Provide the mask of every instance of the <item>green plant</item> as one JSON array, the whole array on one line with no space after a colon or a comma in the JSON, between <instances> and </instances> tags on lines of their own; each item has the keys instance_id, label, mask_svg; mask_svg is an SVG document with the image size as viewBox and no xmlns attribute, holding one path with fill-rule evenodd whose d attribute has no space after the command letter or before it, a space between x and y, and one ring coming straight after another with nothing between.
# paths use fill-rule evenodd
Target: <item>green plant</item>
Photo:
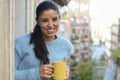
<instances>
[{"instance_id":1,"label":"green plant","mask_svg":"<svg viewBox=\"0 0 120 80\"><path fill-rule=\"evenodd\" d=\"M97 64L93 61L89 61L85 62L84 61L80 61L74 69L75 69L73 73L76 75L76 79L73 80L92 80L92 67L96 65Z\"/></svg>"},{"instance_id":2,"label":"green plant","mask_svg":"<svg viewBox=\"0 0 120 80\"><path fill-rule=\"evenodd\" d=\"M61 15L61 19L66 20L67 20L67 12L64 12L62 16Z\"/></svg>"},{"instance_id":3,"label":"green plant","mask_svg":"<svg viewBox=\"0 0 120 80\"><path fill-rule=\"evenodd\" d=\"M92 44L93 43L93 39L91 37L90 39L90 44Z\"/></svg>"},{"instance_id":4,"label":"green plant","mask_svg":"<svg viewBox=\"0 0 120 80\"><path fill-rule=\"evenodd\" d=\"M112 53L112 57L115 61L118 66L120 66L120 49L118 48L117 48L113 50Z\"/></svg>"},{"instance_id":5,"label":"green plant","mask_svg":"<svg viewBox=\"0 0 120 80\"><path fill-rule=\"evenodd\" d=\"M101 55L100 61L105 61L106 60L104 55Z\"/></svg>"},{"instance_id":6,"label":"green plant","mask_svg":"<svg viewBox=\"0 0 120 80\"><path fill-rule=\"evenodd\" d=\"M102 61L98 62L95 60L83 61L83 60L79 62L75 63L73 61L71 68L72 68L71 73L71 75L75 76L74 79L71 80L103 80L104 73L105 69L104 71L105 67L104 68L105 65L103 63L105 59L104 55L103 57L102 55L101 60Z\"/></svg>"}]
</instances>

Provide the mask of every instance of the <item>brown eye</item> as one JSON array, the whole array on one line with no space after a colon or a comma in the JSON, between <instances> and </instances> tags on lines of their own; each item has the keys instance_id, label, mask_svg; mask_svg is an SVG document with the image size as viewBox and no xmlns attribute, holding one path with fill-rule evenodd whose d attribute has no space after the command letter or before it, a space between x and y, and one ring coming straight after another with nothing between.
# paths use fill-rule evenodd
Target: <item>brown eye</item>
<instances>
[{"instance_id":1,"label":"brown eye","mask_svg":"<svg viewBox=\"0 0 120 80\"><path fill-rule=\"evenodd\" d=\"M44 19L40 21L44 22L48 22L48 20L46 19Z\"/></svg>"},{"instance_id":2,"label":"brown eye","mask_svg":"<svg viewBox=\"0 0 120 80\"><path fill-rule=\"evenodd\" d=\"M56 18L51 19L54 21L58 21L58 20L57 16Z\"/></svg>"}]
</instances>

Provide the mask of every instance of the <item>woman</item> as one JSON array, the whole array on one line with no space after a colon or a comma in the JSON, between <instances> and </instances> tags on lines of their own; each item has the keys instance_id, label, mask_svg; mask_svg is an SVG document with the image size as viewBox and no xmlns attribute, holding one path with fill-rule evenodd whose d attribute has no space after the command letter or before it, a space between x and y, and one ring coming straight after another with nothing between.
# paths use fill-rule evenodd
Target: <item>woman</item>
<instances>
[{"instance_id":1,"label":"woman","mask_svg":"<svg viewBox=\"0 0 120 80\"><path fill-rule=\"evenodd\" d=\"M52 62L57 61L63 61L67 59L70 52L72 48L72 44L66 39L62 37L61 36L56 34L57 33L60 21L60 16L59 11L57 5L53 2L49 1L45 1L41 3L40 3L37 8L36 11L36 25L33 32L32 33L20 36L15 39L15 80L50 80L53 69L52 71L52 67L53 68L51 64Z\"/></svg>"}]
</instances>

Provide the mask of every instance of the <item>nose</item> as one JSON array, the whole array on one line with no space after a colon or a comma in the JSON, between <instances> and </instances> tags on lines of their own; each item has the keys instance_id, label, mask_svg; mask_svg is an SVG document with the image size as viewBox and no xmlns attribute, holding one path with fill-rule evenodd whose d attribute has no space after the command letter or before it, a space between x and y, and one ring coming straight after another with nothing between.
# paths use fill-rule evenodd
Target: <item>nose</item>
<instances>
[{"instance_id":1,"label":"nose","mask_svg":"<svg viewBox=\"0 0 120 80\"><path fill-rule=\"evenodd\" d=\"M53 27L53 22L50 20L48 24L49 27Z\"/></svg>"}]
</instances>

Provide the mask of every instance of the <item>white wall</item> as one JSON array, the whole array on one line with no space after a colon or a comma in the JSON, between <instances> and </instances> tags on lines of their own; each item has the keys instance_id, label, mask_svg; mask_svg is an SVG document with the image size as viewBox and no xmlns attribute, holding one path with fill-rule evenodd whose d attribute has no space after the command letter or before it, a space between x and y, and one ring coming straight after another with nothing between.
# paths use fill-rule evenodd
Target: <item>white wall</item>
<instances>
[{"instance_id":1,"label":"white wall","mask_svg":"<svg viewBox=\"0 0 120 80\"><path fill-rule=\"evenodd\" d=\"M15 0L15 37L19 35L20 35L31 32L32 31L34 26L35 26L35 17L36 11L35 10L37 5L42 1L44 0Z\"/></svg>"},{"instance_id":2,"label":"white wall","mask_svg":"<svg viewBox=\"0 0 120 80\"><path fill-rule=\"evenodd\" d=\"M23 34L25 34L25 30L26 28L25 25L26 27L25 20L25 1L27 0L15 0L15 36Z\"/></svg>"},{"instance_id":3,"label":"white wall","mask_svg":"<svg viewBox=\"0 0 120 80\"><path fill-rule=\"evenodd\" d=\"M13 80L13 58L14 60L13 55L14 57L13 52L14 54L13 50L13 47L14 43L13 45L14 26L14 0L0 0L0 80Z\"/></svg>"}]
</instances>

